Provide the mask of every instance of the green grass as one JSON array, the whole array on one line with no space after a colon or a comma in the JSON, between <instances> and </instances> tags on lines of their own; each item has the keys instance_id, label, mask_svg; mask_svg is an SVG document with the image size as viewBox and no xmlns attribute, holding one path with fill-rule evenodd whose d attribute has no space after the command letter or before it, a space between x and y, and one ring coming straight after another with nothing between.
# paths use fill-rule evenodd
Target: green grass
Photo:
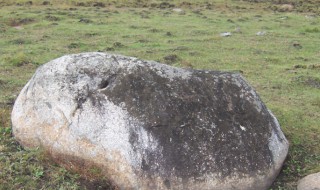
<instances>
[{"instance_id":1,"label":"green grass","mask_svg":"<svg viewBox=\"0 0 320 190\"><path fill-rule=\"evenodd\" d=\"M170 8L159 7L165 1L119 1L110 5L106 2L104 7L94 7L94 1L50 1L51 5L42 5L43 1L34 0L32 6L22 1L0 1L0 5L11 5L0 7L0 151L0 189L18 189L24 187L28 189L86 189L99 186L102 182L93 181L54 164L39 150L25 150L12 138L10 124L10 112L14 100L22 88L31 77L38 66L65 54L93 51L105 51L137 57L143 59L160 61L179 67L192 67L196 69L205 69L241 72L252 86L253 85L269 108L275 113L290 144L289 156L280 175L271 189L295 189L297 180L308 174L320 171L320 92L320 34L319 29L320 17L307 10L303 13L295 12L275 12L270 9L270 3L257 3L237 1L216 1L210 4L203 0L195 1L189 6L178 0L169 3L184 10L183 14L175 12ZM221 32L232 32L232 37L220 37ZM259 36L255 34L260 31L264 31L265 35ZM95 174L97 169L88 169ZM76 6L80 2L86 3L84 5ZM146 4L146 8L140 7Z\"/></svg>"}]
</instances>

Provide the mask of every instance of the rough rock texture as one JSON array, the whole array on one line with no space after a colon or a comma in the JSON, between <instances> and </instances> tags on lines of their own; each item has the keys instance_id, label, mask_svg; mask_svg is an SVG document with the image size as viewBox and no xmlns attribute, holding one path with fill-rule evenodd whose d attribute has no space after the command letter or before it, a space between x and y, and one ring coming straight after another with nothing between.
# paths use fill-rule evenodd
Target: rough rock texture
<instances>
[{"instance_id":1,"label":"rough rock texture","mask_svg":"<svg viewBox=\"0 0 320 190\"><path fill-rule=\"evenodd\" d=\"M23 89L15 103L12 114L13 132L22 145L29 147L41 146L57 159L73 162L78 159L96 164L102 167L109 179L121 189L207 189L224 190L229 189L248 190L267 189L277 175L287 154L288 144L276 119L261 101L256 93L239 74L223 72L179 69L151 61L145 61L135 58L99 53L85 53L73 55L63 56L40 67L32 78Z\"/></svg>"},{"instance_id":2,"label":"rough rock texture","mask_svg":"<svg viewBox=\"0 0 320 190\"><path fill-rule=\"evenodd\" d=\"M305 177L298 182L298 185L297 190L320 190L320 171L319 173L311 174Z\"/></svg>"}]
</instances>

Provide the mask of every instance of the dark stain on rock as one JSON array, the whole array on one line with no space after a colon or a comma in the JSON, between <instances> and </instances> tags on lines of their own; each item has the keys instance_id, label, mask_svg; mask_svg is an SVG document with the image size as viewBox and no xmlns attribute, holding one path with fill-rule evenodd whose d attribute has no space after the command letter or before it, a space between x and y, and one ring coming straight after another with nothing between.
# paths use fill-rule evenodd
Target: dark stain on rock
<instances>
[{"instance_id":1,"label":"dark stain on rock","mask_svg":"<svg viewBox=\"0 0 320 190\"><path fill-rule=\"evenodd\" d=\"M150 169L149 165L147 164L145 159L142 159L141 168L143 171L149 171Z\"/></svg>"},{"instance_id":2,"label":"dark stain on rock","mask_svg":"<svg viewBox=\"0 0 320 190\"><path fill-rule=\"evenodd\" d=\"M49 109L53 108L52 107L52 106L49 102L45 102Z\"/></svg>"},{"instance_id":3,"label":"dark stain on rock","mask_svg":"<svg viewBox=\"0 0 320 190\"><path fill-rule=\"evenodd\" d=\"M163 183L164 183L167 189L171 189L170 181L167 179L165 179Z\"/></svg>"},{"instance_id":4,"label":"dark stain on rock","mask_svg":"<svg viewBox=\"0 0 320 190\"><path fill-rule=\"evenodd\" d=\"M128 113L144 123L144 128L156 138L163 149L162 153L163 157L160 161L157 155L146 153L142 163L142 170L148 173L158 171L160 167L152 167L160 164L164 171L171 171L174 167L176 175L184 179L197 178L213 171L221 171L221 178L229 176L235 171L241 174L250 174L254 171L263 170L272 166L272 159L268 145L260 142L267 142L271 132L269 128L273 121L264 105L259 109L253 104L254 95L249 92L253 89L245 84L237 85L233 80L245 83L242 79L235 79L240 76L231 73L195 71L190 79L174 78L172 82L167 78L160 76L150 68L141 66L133 73L118 73L116 83L112 89L107 89L102 92L113 102L119 105L124 103ZM130 142L134 147L139 138L133 130L130 138ZM170 173L164 173L163 176L170 176Z\"/></svg>"}]
</instances>

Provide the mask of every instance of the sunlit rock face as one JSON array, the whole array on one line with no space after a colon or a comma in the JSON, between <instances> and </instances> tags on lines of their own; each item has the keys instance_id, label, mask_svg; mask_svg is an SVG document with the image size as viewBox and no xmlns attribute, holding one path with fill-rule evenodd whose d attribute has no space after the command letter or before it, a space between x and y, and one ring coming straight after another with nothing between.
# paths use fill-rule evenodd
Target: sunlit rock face
<instances>
[{"instance_id":1,"label":"sunlit rock face","mask_svg":"<svg viewBox=\"0 0 320 190\"><path fill-rule=\"evenodd\" d=\"M276 177L287 154L288 144L276 119L240 74L214 71L194 70L177 68L151 61L146 61L131 57L101 53L84 53L64 56L41 66L23 89L15 103L12 114L13 133L21 144L27 147L40 147L49 152L54 159L71 163L80 160L101 167L108 178L120 189L203 189L224 190L228 189L247 190L267 189Z\"/></svg>"}]
</instances>

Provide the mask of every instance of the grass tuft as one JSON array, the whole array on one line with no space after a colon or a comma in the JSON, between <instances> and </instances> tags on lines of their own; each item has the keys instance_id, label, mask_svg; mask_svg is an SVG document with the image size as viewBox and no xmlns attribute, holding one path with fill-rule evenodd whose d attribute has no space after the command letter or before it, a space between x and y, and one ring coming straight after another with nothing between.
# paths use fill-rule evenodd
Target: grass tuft
<instances>
[{"instance_id":1,"label":"grass tuft","mask_svg":"<svg viewBox=\"0 0 320 190\"><path fill-rule=\"evenodd\" d=\"M5 62L6 60L7 64L17 67L20 67L27 64L32 64L33 62L30 57L25 54L26 53L20 52L15 55L16 56L5 57ZM22 42L24 42L23 40Z\"/></svg>"}]
</instances>

